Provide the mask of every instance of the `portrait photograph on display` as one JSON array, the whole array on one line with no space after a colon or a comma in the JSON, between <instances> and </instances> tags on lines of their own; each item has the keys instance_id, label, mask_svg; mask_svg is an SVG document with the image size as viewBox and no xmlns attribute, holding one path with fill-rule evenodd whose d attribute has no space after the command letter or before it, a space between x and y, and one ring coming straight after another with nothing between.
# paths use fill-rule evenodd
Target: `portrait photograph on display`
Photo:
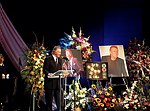
<instances>
[{"instance_id":1,"label":"portrait photograph on display","mask_svg":"<svg viewBox=\"0 0 150 111\"><path fill-rule=\"evenodd\" d=\"M99 50L100 54L101 62L107 62L108 64L108 77L129 77L129 76L128 72L125 58L124 49L123 45L107 45L103 46L99 46Z\"/></svg>"},{"instance_id":2,"label":"portrait photograph on display","mask_svg":"<svg viewBox=\"0 0 150 111\"><path fill-rule=\"evenodd\" d=\"M73 70L75 72L79 74L84 71L84 70L82 62L82 58L81 51L76 49L62 49L62 56L63 62L66 68L65 69L69 70Z\"/></svg>"}]
</instances>

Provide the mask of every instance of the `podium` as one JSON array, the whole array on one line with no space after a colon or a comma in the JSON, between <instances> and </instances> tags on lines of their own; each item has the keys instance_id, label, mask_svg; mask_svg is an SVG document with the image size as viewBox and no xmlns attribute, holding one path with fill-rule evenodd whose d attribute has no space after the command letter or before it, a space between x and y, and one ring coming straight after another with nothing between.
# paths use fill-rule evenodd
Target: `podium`
<instances>
[{"instance_id":1,"label":"podium","mask_svg":"<svg viewBox=\"0 0 150 111\"><path fill-rule=\"evenodd\" d=\"M67 84L66 77L68 77L71 73L72 75L73 70L60 70L56 71L54 74L53 72L53 76L49 78L59 78L59 84L60 90L59 88L60 92L60 96L59 101L61 103L61 88L62 90L61 83L61 78L65 78L65 92L66 90L66 82ZM59 106L59 111L61 111L61 104Z\"/></svg>"},{"instance_id":2,"label":"podium","mask_svg":"<svg viewBox=\"0 0 150 111\"><path fill-rule=\"evenodd\" d=\"M68 75L72 74L73 71L71 70L60 70L56 71L54 74L53 72L54 78L60 78L58 77L64 78L64 76L68 76Z\"/></svg>"}]
</instances>

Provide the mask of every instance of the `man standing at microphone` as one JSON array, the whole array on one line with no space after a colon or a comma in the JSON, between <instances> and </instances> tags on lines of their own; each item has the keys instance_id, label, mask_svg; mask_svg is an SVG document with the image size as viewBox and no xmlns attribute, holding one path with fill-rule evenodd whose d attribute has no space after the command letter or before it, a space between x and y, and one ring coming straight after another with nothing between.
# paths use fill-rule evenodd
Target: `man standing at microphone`
<instances>
[{"instance_id":1,"label":"man standing at microphone","mask_svg":"<svg viewBox=\"0 0 150 111\"><path fill-rule=\"evenodd\" d=\"M57 108L57 111L64 111L64 104L63 100L64 102L63 95L63 83L60 90L60 85L59 81L60 82L59 78L55 78L53 74L57 71L62 69L62 58L60 57L61 55L61 47L59 46L55 46L52 51L52 54L46 58L45 59L43 69L43 71L45 75L45 81L44 85L45 91L46 107L47 110L45 111L52 111L52 106L53 98L54 96ZM61 102L59 101L60 99L61 98ZM62 82L64 81L62 80L61 80ZM61 89L61 93L60 91ZM61 97L60 96L61 94Z\"/></svg>"}]
</instances>

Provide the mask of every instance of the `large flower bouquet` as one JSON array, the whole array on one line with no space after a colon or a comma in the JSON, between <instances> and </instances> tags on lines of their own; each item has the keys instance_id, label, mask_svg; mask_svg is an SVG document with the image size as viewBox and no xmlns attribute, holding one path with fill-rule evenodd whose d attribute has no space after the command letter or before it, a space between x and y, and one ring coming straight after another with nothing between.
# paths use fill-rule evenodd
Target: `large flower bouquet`
<instances>
[{"instance_id":1,"label":"large flower bouquet","mask_svg":"<svg viewBox=\"0 0 150 111\"><path fill-rule=\"evenodd\" d=\"M92 61L91 58L92 60L92 56L91 56L93 52L95 52L92 48L92 44L89 42L90 36L86 37L84 35L82 32L81 27L79 33L76 33L73 27L72 28L72 33L70 35L66 33L65 32L65 36L64 38L60 38L60 46L64 49L68 49L66 48L81 50L82 56L83 61Z\"/></svg>"},{"instance_id":2,"label":"large flower bouquet","mask_svg":"<svg viewBox=\"0 0 150 111\"><path fill-rule=\"evenodd\" d=\"M101 81L100 83L97 83L97 85L93 84L92 84L90 89L89 87L88 93L89 91L88 100L88 109L91 111L101 111L114 110L115 106L118 106L120 99L121 98L117 98L115 94L113 93L113 89L110 84L107 84L104 89L102 85L101 86Z\"/></svg>"},{"instance_id":3,"label":"large flower bouquet","mask_svg":"<svg viewBox=\"0 0 150 111\"><path fill-rule=\"evenodd\" d=\"M66 103L65 109L71 108L71 110L73 110L78 107L83 108L85 108L87 101L87 96L86 98L87 92L87 88L82 88L81 84L80 83L79 79L75 81L73 79L72 84L69 85L69 92L67 93L66 91L64 95L67 105Z\"/></svg>"},{"instance_id":4,"label":"large flower bouquet","mask_svg":"<svg viewBox=\"0 0 150 111\"><path fill-rule=\"evenodd\" d=\"M125 91L123 93L123 97L121 102L123 109L130 110L142 110L142 111L147 109L147 106L148 102L145 95L144 94L143 89L144 88L137 85L141 85L141 81L134 81L131 88L129 88Z\"/></svg>"},{"instance_id":5,"label":"large flower bouquet","mask_svg":"<svg viewBox=\"0 0 150 111\"><path fill-rule=\"evenodd\" d=\"M135 37L132 41L131 39L129 43L128 49L125 50L125 52L127 63L128 71L132 80L136 80L145 76L150 76L150 47L146 45L145 40L141 41L136 39Z\"/></svg>"},{"instance_id":6,"label":"large flower bouquet","mask_svg":"<svg viewBox=\"0 0 150 111\"><path fill-rule=\"evenodd\" d=\"M123 105L125 109L129 108L132 109L135 108L144 110L145 108L145 106L150 106L150 78L149 80L150 74L150 47L146 45L145 40L141 41L135 38L132 40L130 40L128 50L127 48L125 52L126 56L128 71L130 76L129 85L132 86L130 90L130 88L126 90L123 94L125 99L129 100L128 102L126 101L125 100ZM138 106L132 104L134 102L129 102L130 100L131 99L137 101L138 99ZM126 103L130 103L131 104L130 105L135 106L132 108L131 106L129 107ZM133 85L135 89L133 91ZM138 98L137 96L138 94ZM137 85L134 85L135 84Z\"/></svg>"},{"instance_id":7,"label":"large flower bouquet","mask_svg":"<svg viewBox=\"0 0 150 111\"><path fill-rule=\"evenodd\" d=\"M37 43L33 44L30 50L27 50L25 55L27 59L27 65L23 67L23 69L21 71L22 78L25 80L26 88L27 93L28 91L32 93L36 93L38 92L42 94L44 91L44 79L43 66L44 60L46 56L47 52L44 46Z\"/></svg>"}]
</instances>

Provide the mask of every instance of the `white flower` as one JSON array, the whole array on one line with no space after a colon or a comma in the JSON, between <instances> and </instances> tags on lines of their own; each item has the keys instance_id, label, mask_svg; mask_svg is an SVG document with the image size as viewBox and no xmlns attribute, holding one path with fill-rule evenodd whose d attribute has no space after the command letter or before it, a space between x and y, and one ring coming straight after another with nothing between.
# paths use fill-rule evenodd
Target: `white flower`
<instances>
[{"instance_id":1,"label":"white flower","mask_svg":"<svg viewBox=\"0 0 150 111\"><path fill-rule=\"evenodd\" d=\"M131 101L131 99L127 98L125 98L125 101Z\"/></svg>"},{"instance_id":2,"label":"white flower","mask_svg":"<svg viewBox=\"0 0 150 111\"><path fill-rule=\"evenodd\" d=\"M135 103L139 102L138 101L138 99L134 100Z\"/></svg>"},{"instance_id":3,"label":"white flower","mask_svg":"<svg viewBox=\"0 0 150 111\"><path fill-rule=\"evenodd\" d=\"M78 50L81 50L81 46L76 46L77 51Z\"/></svg>"},{"instance_id":4,"label":"white flower","mask_svg":"<svg viewBox=\"0 0 150 111\"><path fill-rule=\"evenodd\" d=\"M132 86L131 88L133 91L134 87L134 86Z\"/></svg>"},{"instance_id":5,"label":"white flower","mask_svg":"<svg viewBox=\"0 0 150 111\"><path fill-rule=\"evenodd\" d=\"M77 100L76 105L79 105L79 102Z\"/></svg>"},{"instance_id":6,"label":"white flower","mask_svg":"<svg viewBox=\"0 0 150 111\"><path fill-rule=\"evenodd\" d=\"M124 95L128 93L124 91L123 94Z\"/></svg>"},{"instance_id":7,"label":"white flower","mask_svg":"<svg viewBox=\"0 0 150 111\"><path fill-rule=\"evenodd\" d=\"M136 105L134 105L133 108L136 109L137 109Z\"/></svg>"},{"instance_id":8,"label":"white flower","mask_svg":"<svg viewBox=\"0 0 150 111\"><path fill-rule=\"evenodd\" d=\"M127 109L129 109L129 104L125 104L124 107Z\"/></svg>"},{"instance_id":9,"label":"white flower","mask_svg":"<svg viewBox=\"0 0 150 111\"><path fill-rule=\"evenodd\" d=\"M92 96L95 98L98 96L95 94Z\"/></svg>"},{"instance_id":10,"label":"white flower","mask_svg":"<svg viewBox=\"0 0 150 111\"><path fill-rule=\"evenodd\" d=\"M132 95L130 95L129 98L132 99Z\"/></svg>"},{"instance_id":11,"label":"white flower","mask_svg":"<svg viewBox=\"0 0 150 111\"><path fill-rule=\"evenodd\" d=\"M40 81L44 81L44 77L40 77Z\"/></svg>"},{"instance_id":12,"label":"white flower","mask_svg":"<svg viewBox=\"0 0 150 111\"><path fill-rule=\"evenodd\" d=\"M87 89L86 88L82 88L79 81L77 81L73 82L75 81L71 82L74 83L70 85L69 88L69 94L66 94L65 97L67 104L69 101L70 105L69 108L70 106L72 110L74 107L73 108L74 104L74 100L77 102L75 103L78 107L80 104L83 108L85 106L86 102L85 96L86 98ZM75 86L75 91L74 88L72 86Z\"/></svg>"},{"instance_id":13,"label":"white flower","mask_svg":"<svg viewBox=\"0 0 150 111\"><path fill-rule=\"evenodd\" d=\"M139 107L142 105L138 104L138 108Z\"/></svg>"},{"instance_id":14,"label":"white flower","mask_svg":"<svg viewBox=\"0 0 150 111\"><path fill-rule=\"evenodd\" d=\"M134 99L137 99L138 95L134 95Z\"/></svg>"},{"instance_id":15,"label":"white flower","mask_svg":"<svg viewBox=\"0 0 150 111\"><path fill-rule=\"evenodd\" d=\"M134 101L131 101L133 102L129 102L132 104L134 104Z\"/></svg>"}]
</instances>

